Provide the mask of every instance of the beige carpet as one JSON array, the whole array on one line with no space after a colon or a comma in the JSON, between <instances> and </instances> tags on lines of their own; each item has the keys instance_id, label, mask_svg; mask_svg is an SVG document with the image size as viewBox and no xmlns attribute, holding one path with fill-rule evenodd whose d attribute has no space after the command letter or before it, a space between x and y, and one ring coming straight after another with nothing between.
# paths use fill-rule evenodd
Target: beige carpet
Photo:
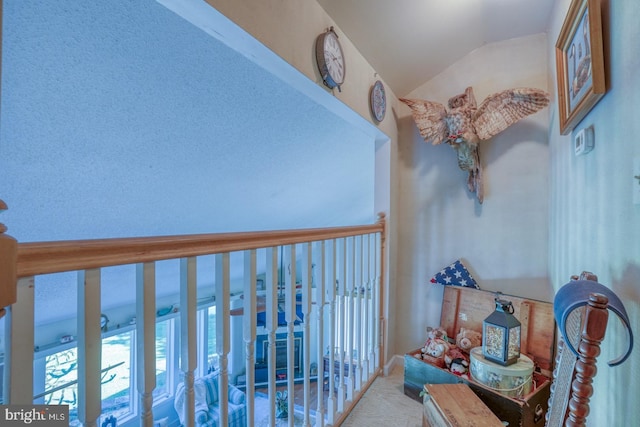
<instances>
[{"instance_id":1,"label":"beige carpet","mask_svg":"<svg viewBox=\"0 0 640 427\"><path fill-rule=\"evenodd\" d=\"M394 367L389 376L379 376L373 383L351 413L342 424L342 426L393 427L422 427L422 405L404 394L403 390L404 374L402 364Z\"/></svg>"}]
</instances>

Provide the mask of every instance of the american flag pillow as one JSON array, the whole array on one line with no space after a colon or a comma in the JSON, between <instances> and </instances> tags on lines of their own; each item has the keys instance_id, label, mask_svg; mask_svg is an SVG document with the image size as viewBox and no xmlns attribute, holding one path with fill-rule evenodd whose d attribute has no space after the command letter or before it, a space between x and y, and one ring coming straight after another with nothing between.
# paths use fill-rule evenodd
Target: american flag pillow
<instances>
[{"instance_id":1,"label":"american flag pillow","mask_svg":"<svg viewBox=\"0 0 640 427\"><path fill-rule=\"evenodd\" d=\"M430 279L431 283L438 283L444 285L450 285L468 287L478 289L480 288L467 269L459 259L448 266L444 268Z\"/></svg>"}]
</instances>

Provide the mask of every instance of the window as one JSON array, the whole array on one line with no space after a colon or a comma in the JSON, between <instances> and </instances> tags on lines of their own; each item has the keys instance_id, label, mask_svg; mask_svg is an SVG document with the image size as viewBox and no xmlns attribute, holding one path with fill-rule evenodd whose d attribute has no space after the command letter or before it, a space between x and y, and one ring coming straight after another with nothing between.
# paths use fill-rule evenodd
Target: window
<instances>
[{"instance_id":1,"label":"window","mask_svg":"<svg viewBox=\"0 0 640 427\"><path fill-rule=\"evenodd\" d=\"M216 347L216 309L215 305L206 308L207 320L207 337L208 373L218 369L219 366L218 361L218 357Z\"/></svg>"},{"instance_id":2,"label":"window","mask_svg":"<svg viewBox=\"0 0 640 427\"><path fill-rule=\"evenodd\" d=\"M129 331L123 333L111 336L102 340L102 365L101 382L102 404L102 415L107 416L112 415L118 419L124 418L128 415L133 413L133 398L136 393L132 393L132 383L131 378L133 362L132 361L133 354L132 350L133 338L133 331Z\"/></svg>"},{"instance_id":3,"label":"window","mask_svg":"<svg viewBox=\"0 0 640 427\"><path fill-rule=\"evenodd\" d=\"M110 331L113 335L102 338L101 388L102 404L101 422L112 414L120 423L135 416L138 410L136 385L136 332L133 326L128 326L118 331ZM43 373L34 378L35 403L57 405L69 405L71 425L79 425L78 414L79 397L78 388L78 350L75 341L50 348L34 360L35 372ZM156 387L153 392L154 405L172 395L179 354L176 347L178 322L175 317L160 319L155 326ZM198 309L198 335L199 367L196 375L203 375L218 368L218 360L216 352L216 337L215 306Z\"/></svg>"},{"instance_id":4,"label":"window","mask_svg":"<svg viewBox=\"0 0 640 427\"><path fill-rule=\"evenodd\" d=\"M77 348L73 347L50 355L45 358L45 387L44 404L51 405L69 405L70 415L70 422L77 418L78 393L77 386Z\"/></svg>"},{"instance_id":5,"label":"window","mask_svg":"<svg viewBox=\"0 0 640 427\"><path fill-rule=\"evenodd\" d=\"M207 375L218 368L218 358L216 352L216 340L215 305L197 310L197 327L196 331L197 357L197 366L195 372L196 377Z\"/></svg>"},{"instance_id":6,"label":"window","mask_svg":"<svg viewBox=\"0 0 640 427\"><path fill-rule=\"evenodd\" d=\"M131 391L132 355L133 332L129 331L102 339L101 393L102 397L102 414L107 415L113 415L120 419L132 413L134 395ZM70 422L77 420L78 414L78 355L77 346L54 353L45 357L45 385L44 404L59 405L69 405L70 415Z\"/></svg>"},{"instance_id":7,"label":"window","mask_svg":"<svg viewBox=\"0 0 640 427\"><path fill-rule=\"evenodd\" d=\"M170 395L171 363L173 336L173 319L156 322L156 387L153 393L154 400Z\"/></svg>"}]
</instances>

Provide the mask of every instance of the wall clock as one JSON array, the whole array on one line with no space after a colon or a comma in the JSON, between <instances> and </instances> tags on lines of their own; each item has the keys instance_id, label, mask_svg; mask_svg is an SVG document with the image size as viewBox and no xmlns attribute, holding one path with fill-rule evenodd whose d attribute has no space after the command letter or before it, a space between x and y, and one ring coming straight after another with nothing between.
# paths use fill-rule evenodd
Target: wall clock
<instances>
[{"instance_id":1,"label":"wall clock","mask_svg":"<svg viewBox=\"0 0 640 427\"><path fill-rule=\"evenodd\" d=\"M372 114L376 121L381 122L384 118L386 111L386 95L383 83L379 80L377 80L372 87L370 91L370 97L369 101Z\"/></svg>"},{"instance_id":2,"label":"wall clock","mask_svg":"<svg viewBox=\"0 0 640 427\"><path fill-rule=\"evenodd\" d=\"M316 40L316 60L319 71L325 85L331 89L337 87L340 92L341 90L340 86L343 84L345 76L345 61L342 49L337 36L332 27L318 36Z\"/></svg>"},{"instance_id":3,"label":"wall clock","mask_svg":"<svg viewBox=\"0 0 640 427\"><path fill-rule=\"evenodd\" d=\"M104 314L101 314L101 330L105 332L108 330L108 325L109 321L108 317Z\"/></svg>"}]
</instances>

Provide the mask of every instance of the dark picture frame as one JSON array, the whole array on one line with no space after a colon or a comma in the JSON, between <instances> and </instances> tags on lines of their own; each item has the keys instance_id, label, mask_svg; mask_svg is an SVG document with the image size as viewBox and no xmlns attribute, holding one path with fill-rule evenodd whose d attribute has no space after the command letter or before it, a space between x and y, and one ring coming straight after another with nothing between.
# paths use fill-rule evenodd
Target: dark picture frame
<instances>
[{"instance_id":1,"label":"dark picture frame","mask_svg":"<svg viewBox=\"0 0 640 427\"><path fill-rule=\"evenodd\" d=\"M569 134L604 95L606 91L603 48L603 40L600 4L600 0L573 0L571 4L556 43L556 70L558 90L558 107L560 130L561 135Z\"/></svg>"}]
</instances>

